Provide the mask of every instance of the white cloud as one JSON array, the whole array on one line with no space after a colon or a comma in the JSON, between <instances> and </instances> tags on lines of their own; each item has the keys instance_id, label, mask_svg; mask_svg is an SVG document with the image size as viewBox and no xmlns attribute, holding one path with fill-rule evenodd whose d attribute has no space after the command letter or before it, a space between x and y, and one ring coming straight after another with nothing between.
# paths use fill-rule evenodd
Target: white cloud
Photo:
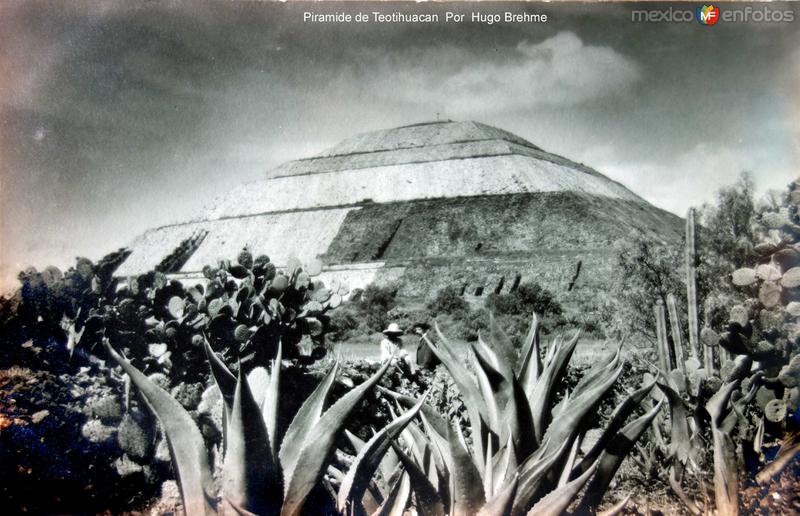
<instances>
[{"instance_id":1,"label":"white cloud","mask_svg":"<svg viewBox=\"0 0 800 516\"><path fill-rule=\"evenodd\" d=\"M789 167L766 169L765 165L755 158L753 153L740 148L715 146L700 143L683 153L677 154L673 160L661 163L652 161L632 162L622 162L613 156L619 155L608 145L588 150L582 157L600 172L620 182L656 206L683 216L689 207L701 205L706 202L713 202L720 187L734 183L743 171L751 172L755 180L757 195L761 195L770 189L783 190L789 182L795 179L796 173Z\"/></svg>"},{"instance_id":2,"label":"white cloud","mask_svg":"<svg viewBox=\"0 0 800 516\"><path fill-rule=\"evenodd\" d=\"M366 60L359 88L363 93L376 95L390 102L402 101L419 106L427 106L451 117L473 116L488 112L495 113L546 107L567 107L620 93L641 78L637 63L608 47L587 45L573 32L561 32L539 43L523 41L505 54L475 55L463 48L442 46L422 53L410 52L388 60L379 56ZM349 74L340 81L351 83L353 76Z\"/></svg>"}]
</instances>

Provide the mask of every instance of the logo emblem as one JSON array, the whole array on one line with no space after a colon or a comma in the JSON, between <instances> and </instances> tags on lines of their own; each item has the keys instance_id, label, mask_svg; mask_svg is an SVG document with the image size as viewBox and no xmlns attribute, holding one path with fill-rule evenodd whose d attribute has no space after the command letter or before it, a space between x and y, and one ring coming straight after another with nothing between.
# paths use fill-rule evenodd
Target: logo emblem
<instances>
[{"instance_id":1,"label":"logo emblem","mask_svg":"<svg viewBox=\"0 0 800 516\"><path fill-rule=\"evenodd\" d=\"M710 26L716 24L719 20L720 13L720 9L712 5L704 5L696 8L696 17L699 23L702 25Z\"/></svg>"}]
</instances>

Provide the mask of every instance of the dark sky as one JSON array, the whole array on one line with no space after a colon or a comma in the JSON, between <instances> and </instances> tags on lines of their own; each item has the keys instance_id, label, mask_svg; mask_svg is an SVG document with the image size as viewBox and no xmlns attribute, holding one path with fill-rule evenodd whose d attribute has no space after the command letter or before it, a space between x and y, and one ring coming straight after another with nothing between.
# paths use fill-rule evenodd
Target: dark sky
<instances>
[{"instance_id":1,"label":"dark sky","mask_svg":"<svg viewBox=\"0 0 800 516\"><path fill-rule=\"evenodd\" d=\"M794 10L795 23L719 23L711 28L692 23L631 23L631 9L666 7L655 4L372 4L225 2L46 2L7 0L0 4L0 257L0 283L21 266L67 265L77 254L96 258L126 243L143 230L193 215L217 195L244 181L256 179L280 162L313 154L354 133L440 118L474 119L512 131L547 150L587 164L625 184L656 205L683 215L687 207L712 199L717 186L734 181L741 170L753 171L759 189L781 188L800 171L800 49L800 9L780 3L755 4L755 9ZM415 13L533 11L550 16L546 24L304 24L302 12L371 11ZM721 4L723 9L744 9L744 5Z\"/></svg>"}]
</instances>

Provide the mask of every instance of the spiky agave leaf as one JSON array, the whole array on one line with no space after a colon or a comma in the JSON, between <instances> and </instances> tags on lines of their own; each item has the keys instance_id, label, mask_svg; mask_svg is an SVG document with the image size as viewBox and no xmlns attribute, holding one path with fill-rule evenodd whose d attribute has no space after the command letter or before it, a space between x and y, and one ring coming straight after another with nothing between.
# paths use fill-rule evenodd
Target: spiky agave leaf
<instances>
[{"instance_id":1,"label":"spiky agave leaf","mask_svg":"<svg viewBox=\"0 0 800 516\"><path fill-rule=\"evenodd\" d=\"M277 429L278 415L280 400L280 375L282 355L282 344L279 339L276 357L273 361L271 370L270 379L262 408L262 415L268 434L271 446L271 452L273 456L277 456L279 448L277 441Z\"/></svg>"},{"instance_id":2,"label":"spiky agave leaf","mask_svg":"<svg viewBox=\"0 0 800 516\"><path fill-rule=\"evenodd\" d=\"M209 365L216 384L218 387L229 414L232 409L237 383L237 379L224 363L212 349L207 339L204 334L203 338L204 348Z\"/></svg>"},{"instance_id":3,"label":"spiky agave leaf","mask_svg":"<svg viewBox=\"0 0 800 516\"><path fill-rule=\"evenodd\" d=\"M451 459L452 494L451 511L452 516L470 516L476 513L485 503L485 497L480 474L461 437L458 427L451 425L448 435L449 452Z\"/></svg>"},{"instance_id":4,"label":"spiky agave leaf","mask_svg":"<svg viewBox=\"0 0 800 516\"><path fill-rule=\"evenodd\" d=\"M260 408L253 397L247 381L239 372L232 410L229 417L228 425L227 444L224 461L222 481L223 499L238 511L244 510L256 514L267 514L274 513L280 505L280 495L279 476Z\"/></svg>"},{"instance_id":5,"label":"spiky agave leaf","mask_svg":"<svg viewBox=\"0 0 800 516\"><path fill-rule=\"evenodd\" d=\"M307 437L320 418L330 393L338 368L338 362L335 362L327 374L301 406L285 433L279 452L279 458L284 478L284 492L288 487L288 480L293 473L301 450Z\"/></svg>"},{"instance_id":6,"label":"spiky agave leaf","mask_svg":"<svg viewBox=\"0 0 800 516\"><path fill-rule=\"evenodd\" d=\"M423 405L421 411L427 418L429 422L439 435L446 435L448 423L434 408L428 405ZM384 387L380 386L378 388L382 393L386 394L398 402L407 409L414 407L419 400L413 397L398 393Z\"/></svg>"},{"instance_id":7,"label":"spiky agave leaf","mask_svg":"<svg viewBox=\"0 0 800 516\"><path fill-rule=\"evenodd\" d=\"M134 367L111 346L107 339L103 339L103 344L110 357L120 365L140 391L151 410L157 417L163 428L167 441L173 466L180 489L183 502L187 514L215 515L213 479L202 434L187 411L171 396Z\"/></svg>"},{"instance_id":8,"label":"spiky agave leaf","mask_svg":"<svg viewBox=\"0 0 800 516\"><path fill-rule=\"evenodd\" d=\"M537 444L541 443L549 420L549 415L548 411L552 397L563 377L568 363L577 344L580 334L576 333L570 341L558 345L554 342L549 352L553 352L552 359L548 361L544 367L541 375L530 392L525 392L530 404L535 431L534 436Z\"/></svg>"},{"instance_id":9,"label":"spiky agave leaf","mask_svg":"<svg viewBox=\"0 0 800 516\"><path fill-rule=\"evenodd\" d=\"M511 436L509 436L508 440L504 446L494 455L492 460L493 474L492 474L494 482L492 492L497 493L512 480L511 479L517 476L516 472L518 465L517 458Z\"/></svg>"},{"instance_id":10,"label":"spiky agave leaf","mask_svg":"<svg viewBox=\"0 0 800 516\"><path fill-rule=\"evenodd\" d=\"M478 516L506 516L510 515L512 509L518 486L518 477L515 475L508 484L504 484L505 487L488 500L478 513Z\"/></svg>"},{"instance_id":11,"label":"spiky agave leaf","mask_svg":"<svg viewBox=\"0 0 800 516\"><path fill-rule=\"evenodd\" d=\"M384 502L371 516L400 516L404 513L411 491L411 486L409 477L407 473L403 472L396 480L391 489L389 495Z\"/></svg>"},{"instance_id":12,"label":"spiky agave leaf","mask_svg":"<svg viewBox=\"0 0 800 516\"><path fill-rule=\"evenodd\" d=\"M551 450L565 442L571 443L581 429L584 419L592 409L598 405L605 394L617 380L623 369L623 365L619 365L616 369L605 371L603 375L597 378L593 385L589 385L578 394L574 394L568 403L549 427L546 434L549 438L548 446Z\"/></svg>"},{"instance_id":13,"label":"spiky agave leaf","mask_svg":"<svg viewBox=\"0 0 800 516\"><path fill-rule=\"evenodd\" d=\"M425 400L425 395L416 406L394 420L375 434L359 452L344 478L337 497L337 506L340 511L346 512L348 507L353 507L358 505L371 479L374 475L380 463L393 440L399 436L403 430L417 414Z\"/></svg>"},{"instance_id":14,"label":"spiky agave leaf","mask_svg":"<svg viewBox=\"0 0 800 516\"><path fill-rule=\"evenodd\" d=\"M441 345L434 344L427 337L423 337L431 350L447 369L462 396L462 400L467 410L472 433L477 436L481 435L481 420L488 421L488 410L472 375L451 350L452 346L448 340L441 332L437 323L434 323ZM474 439L475 453L479 457L483 457L484 451L482 439Z\"/></svg>"},{"instance_id":15,"label":"spiky agave leaf","mask_svg":"<svg viewBox=\"0 0 800 516\"><path fill-rule=\"evenodd\" d=\"M505 374L500 370L494 369L489 360L501 358L494 355L490 348L474 347L475 353L475 369L490 415L496 413L494 428L490 422L491 431L500 438L500 442L504 442L511 434L518 454L523 459L530 455L534 450L535 444L529 437L534 434L534 424L528 401L523 389L508 367Z\"/></svg>"},{"instance_id":16,"label":"spiky agave leaf","mask_svg":"<svg viewBox=\"0 0 800 516\"><path fill-rule=\"evenodd\" d=\"M324 466L333 447L335 438L349 415L367 393L380 379L391 364L391 361L386 361L379 370L363 383L346 394L330 407L319 419L307 433L305 438L294 469L287 475L288 479L284 504L281 512L282 516L295 516L299 514L308 495L316 484L324 470Z\"/></svg>"},{"instance_id":17,"label":"spiky agave leaf","mask_svg":"<svg viewBox=\"0 0 800 516\"><path fill-rule=\"evenodd\" d=\"M555 465L560 463L569 447L570 442L563 442L559 448L545 456L549 441L546 437L546 440L537 452L524 461L518 468L519 482L517 493L512 506L512 515L520 515L525 513L531 505L538 497L547 476L553 470Z\"/></svg>"},{"instance_id":18,"label":"spiky agave leaf","mask_svg":"<svg viewBox=\"0 0 800 516\"><path fill-rule=\"evenodd\" d=\"M567 508L573 501L585 484L597 468L596 464L591 467L579 477L554 490L535 504L527 514L527 516L550 516L563 514Z\"/></svg>"},{"instance_id":19,"label":"spiky agave leaf","mask_svg":"<svg viewBox=\"0 0 800 516\"><path fill-rule=\"evenodd\" d=\"M531 392L543 369L540 352L540 342L538 318L535 312L532 316L531 324L521 351L521 364L517 374L520 383L526 393Z\"/></svg>"},{"instance_id":20,"label":"spiky agave leaf","mask_svg":"<svg viewBox=\"0 0 800 516\"><path fill-rule=\"evenodd\" d=\"M655 381L653 381L630 394L612 413L610 420L600 437L589 451L573 470L570 478L575 478L584 472L599 456L619 430L624 426L625 422L651 391L655 385Z\"/></svg>"},{"instance_id":21,"label":"spiky agave leaf","mask_svg":"<svg viewBox=\"0 0 800 516\"><path fill-rule=\"evenodd\" d=\"M509 337L501 328L493 314L490 315L489 337L492 345L491 349L497 356L498 363L497 368L507 378L513 376L513 367L518 361L518 355Z\"/></svg>"},{"instance_id":22,"label":"spiky agave leaf","mask_svg":"<svg viewBox=\"0 0 800 516\"><path fill-rule=\"evenodd\" d=\"M573 395L576 396L583 392L586 389L593 385L609 371L615 369L619 364L622 349L620 344L614 353L608 355L603 359L593 364L577 383L573 390Z\"/></svg>"},{"instance_id":23,"label":"spiky agave leaf","mask_svg":"<svg viewBox=\"0 0 800 516\"><path fill-rule=\"evenodd\" d=\"M716 394L706 403L705 407L711 419L711 426L714 454L714 475L715 497L718 513L726 515L733 515L738 514L738 478L735 459L735 446L729 434L721 429L727 415L730 411L730 399L733 392L739 385L740 381L736 380L722 386Z\"/></svg>"},{"instance_id":24,"label":"spiky agave leaf","mask_svg":"<svg viewBox=\"0 0 800 516\"><path fill-rule=\"evenodd\" d=\"M597 516L615 516L621 513L622 511L629 502L631 498L631 494L627 494L623 499L606 510L601 512L597 512Z\"/></svg>"},{"instance_id":25,"label":"spiky agave leaf","mask_svg":"<svg viewBox=\"0 0 800 516\"><path fill-rule=\"evenodd\" d=\"M652 410L623 427L614 437L603 452L597 461L598 467L597 474L590 483L581 504L581 509L585 512L590 509L597 509L612 479L625 457L630 453L636 442L649 426L662 407L663 400L657 404Z\"/></svg>"},{"instance_id":26,"label":"spiky agave leaf","mask_svg":"<svg viewBox=\"0 0 800 516\"><path fill-rule=\"evenodd\" d=\"M444 515L445 511L444 504L437 490L425 473L415 461L398 446L396 442L392 442L392 446L395 452L409 477L411 488L415 496L417 510L422 516L439 515Z\"/></svg>"},{"instance_id":27,"label":"spiky agave leaf","mask_svg":"<svg viewBox=\"0 0 800 516\"><path fill-rule=\"evenodd\" d=\"M668 385L658 381L658 387L666 396L669 402L670 408L671 438L670 436L669 453L670 457L682 464L686 464L691 453L691 443L687 409L684 401L678 392Z\"/></svg>"}]
</instances>

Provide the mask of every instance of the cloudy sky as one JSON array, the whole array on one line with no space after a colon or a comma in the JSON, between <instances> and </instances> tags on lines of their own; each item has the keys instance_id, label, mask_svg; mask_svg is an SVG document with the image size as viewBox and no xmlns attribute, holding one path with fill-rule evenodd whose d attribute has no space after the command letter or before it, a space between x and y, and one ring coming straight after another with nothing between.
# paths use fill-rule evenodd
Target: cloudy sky
<instances>
[{"instance_id":1,"label":"cloudy sky","mask_svg":"<svg viewBox=\"0 0 800 516\"><path fill-rule=\"evenodd\" d=\"M511 131L548 150L594 167L661 207L677 213L709 200L720 185L733 182L741 170L751 170L760 189L781 188L800 171L800 10L780 3L758 4L757 9L794 9L795 23L721 23L709 28L695 23L631 23L632 4L482 4L455 7L451 4L345 4L236 2L78 2L11 0L0 3L0 271L4 281L22 265L67 265L78 254L96 258L127 243L143 230L193 215L220 193L244 181L256 179L280 162L313 154L357 132L443 118L479 120ZM392 12L506 11L547 13L547 24L304 24L303 12L374 11Z\"/></svg>"}]
</instances>

